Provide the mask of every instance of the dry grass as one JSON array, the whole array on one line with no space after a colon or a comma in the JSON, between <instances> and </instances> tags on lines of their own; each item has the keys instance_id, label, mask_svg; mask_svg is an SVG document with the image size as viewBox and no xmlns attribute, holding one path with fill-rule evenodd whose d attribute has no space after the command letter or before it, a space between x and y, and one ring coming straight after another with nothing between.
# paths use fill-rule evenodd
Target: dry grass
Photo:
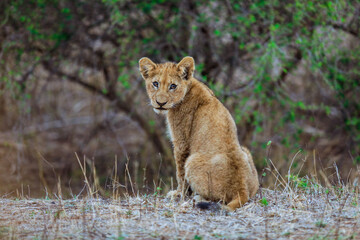
<instances>
[{"instance_id":1,"label":"dry grass","mask_svg":"<svg viewBox=\"0 0 360 240\"><path fill-rule=\"evenodd\" d=\"M76 238L95 239L179 239L303 239L360 239L359 220L359 196L357 191L333 188L329 189L310 183L308 188L294 182L283 190L276 190L262 189L255 198L243 207L232 213L227 213L221 210L217 211L206 211L195 208L191 198L177 201L171 201L158 195L131 197L124 197L118 200L112 199L89 198L65 200L59 199L52 200L32 199L15 200L9 199L0 199L0 238L5 239L72 239Z\"/></svg>"},{"instance_id":2,"label":"dry grass","mask_svg":"<svg viewBox=\"0 0 360 240\"><path fill-rule=\"evenodd\" d=\"M331 184L321 172L327 187L320 185L316 177L301 177L289 171L286 177L281 176L269 158L273 170L268 168L262 172L261 183L268 172L276 180L273 189L260 188L258 194L240 209L230 213L220 209L214 210L201 210L195 207L193 197L183 199L171 200L164 197L161 193L162 189L154 183L154 193L147 195L135 194L130 174L126 167L125 173L129 179L131 193L121 195L119 190L125 186L118 183L117 167L113 172L111 188L112 196L105 199L98 196L105 190L100 187L94 165L90 171L86 172L86 164L76 155L84 176L86 194L65 200L62 197L61 184L59 178L57 194L53 194L53 199L28 199L20 195L18 199L0 198L0 239L163 239L341 239L360 239L360 226L359 189L356 182L345 185L337 173L338 181L337 186Z\"/></svg>"}]
</instances>

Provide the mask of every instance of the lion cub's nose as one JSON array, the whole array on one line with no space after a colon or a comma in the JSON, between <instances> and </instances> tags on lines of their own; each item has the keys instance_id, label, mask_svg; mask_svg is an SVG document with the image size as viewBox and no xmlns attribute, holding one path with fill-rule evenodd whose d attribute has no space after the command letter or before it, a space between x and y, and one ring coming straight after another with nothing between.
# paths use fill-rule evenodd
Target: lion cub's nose
<instances>
[{"instance_id":1,"label":"lion cub's nose","mask_svg":"<svg viewBox=\"0 0 360 240\"><path fill-rule=\"evenodd\" d=\"M161 102L156 101L157 103L160 107L164 106L167 102L159 103Z\"/></svg>"}]
</instances>

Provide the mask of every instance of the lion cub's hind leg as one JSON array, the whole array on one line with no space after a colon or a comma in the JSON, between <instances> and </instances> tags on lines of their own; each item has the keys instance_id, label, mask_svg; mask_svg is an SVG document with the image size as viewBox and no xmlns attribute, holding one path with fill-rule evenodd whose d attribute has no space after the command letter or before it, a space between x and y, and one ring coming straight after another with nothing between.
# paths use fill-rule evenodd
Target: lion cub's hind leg
<instances>
[{"instance_id":1,"label":"lion cub's hind leg","mask_svg":"<svg viewBox=\"0 0 360 240\"><path fill-rule=\"evenodd\" d=\"M185 164L185 178L188 183L193 191L198 194L202 197L208 200L217 201L222 200L225 196L227 187L228 179L227 181L229 169L226 156L222 154L213 155L207 154L202 154L196 153L189 156Z\"/></svg>"},{"instance_id":2,"label":"lion cub's hind leg","mask_svg":"<svg viewBox=\"0 0 360 240\"><path fill-rule=\"evenodd\" d=\"M235 178L240 176L237 169L231 166L229 158L224 154L211 155L207 154L200 154L196 153L191 155L187 160L185 166L185 178L195 193L199 194L201 197L211 201L222 201L228 204L223 207L228 210L233 211L246 203L249 199L249 192L246 184L241 178Z\"/></svg>"},{"instance_id":3,"label":"lion cub's hind leg","mask_svg":"<svg viewBox=\"0 0 360 240\"><path fill-rule=\"evenodd\" d=\"M166 197L171 199L172 200L181 196L181 192L180 192L176 190L171 190L173 191L169 191L166 196Z\"/></svg>"},{"instance_id":4,"label":"lion cub's hind leg","mask_svg":"<svg viewBox=\"0 0 360 240\"><path fill-rule=\"evenodd\" d=\"M237 195L239 196L229 202L225 207L225 209L232 211L234 211L238 208L244 205L249 199L249 197L246 190L245 190L240 194Z\"/></svg>"}]
</instances>

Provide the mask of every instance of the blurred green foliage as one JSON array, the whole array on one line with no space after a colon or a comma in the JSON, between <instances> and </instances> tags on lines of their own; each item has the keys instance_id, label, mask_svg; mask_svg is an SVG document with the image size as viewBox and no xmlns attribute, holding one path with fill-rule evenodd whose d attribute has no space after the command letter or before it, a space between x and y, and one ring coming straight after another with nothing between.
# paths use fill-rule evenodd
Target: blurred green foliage
<instances>
[{"instance_id":1,"label":"blurred green foliage","mask_svg":"<svg viewBox=\"0 0 360 240\"><path fill-rule=\"evenodd\" d=\"M188 29L191 35L195 35L197 30L204 24L213 25L212 38L216 39L230 36L238 47L237 51L251 53L255 74L251 78L247 91L253 92L250 96L240 99L235 107L236 119L238 123L244 118L255 130L255 134L262 134L267 124L274 112L256 110L253 106L249 106L248 102L257 101L257 109L268 109L275 105L279 105L285 112L273 127L282 137L281 143L295 151L300 148L299 141L303 126L297 123L305 120L304 112L320 111L329 116L331 112L331 105L326 102L313 104L307 99L295 100L283 90L281 85L288 73L296 68L300 61L305 60L313 73L317 75L335 93L337 101L336 105L344 111L344 126L351 137L350 144L356 162L360 162L359 152L360 140L360 101L358 101L360 72L360 46L353 49L336 48L343 40L343 34L333 34L333 28L338 28L349 32L359 39L359 33L352 32L349 20L353 16L353 22L360 21L357 11L359 1L307 1L299 0L283 2L278 0L268 1L227 1L227 5L216 1L199 1L193 2L197 9L207 9L203 12L199 10L193 12L197 15L185 16L193 19L193 28ZM133 4L147 16L143 16L154 21L148 21L151 30L144 36L142 44L143 48L141 52L145 55L151 56L164 55L159 53L157 43L160 37L165 38L172 44L177 41L172 38L180 28L184 21L181 17L181 11L187 14L186 9L180 9L180 1L149 1L145 2L141 1ZM120 24L124 22L130 22L128 10L123 7L126 1L102 1L111 8L113 24ZM219 98L227 87L223 84L210 81L209 85ZM170 58L178 61L182 56L194 51L196 46L190 45L188 50ZM165 10L170 10L173 15L170 22L164 21ZM294 128L291 133L285 131L285 124L293 124ZM134 24L133 28L138 30L148 26ZM204 66L200 64L197 68L198 72L203 73ZM221 10L230 12L228 16L220 15ZM203 80L208 80L210 76L202 75ZM135 48L128 52L138 52ZM159 29L163 30L162 34L158 34Z\"/></svg>"},{"instance_id":2,"label":"blurred green foliage","mask_svg":"<svg viewBox=\"0 0 360 240\"><path fill-rule=\"evenodd\" d=\"M188 29L192 36L202 24L215 24L212 34L214 39L229 36L238 44L238 51L244 51L252 53L256 73L252 78L253 84L249 87L254 93L244 101L240 101L236 109L241 109L237 114L236 119L247 119L248 123L254 125L256 134L262 134L268 113L256 111L246 103L256 98L260 108L279 104L287 110L275 127L280 133L285 123L294 122L301 119L301 112L308 110L323 110L326 114L330 115L330 107L326 103L318 105L312 105L302 101L295 101L284 93L280 85L282 81L281 77L293 69L299 60L288 54L289 49L295 49L299 58L306 59L310 64L312 71L319 74L335 93L339 104L347 113L345 124L354 142L353 147L359 146L360 136L360 102L346 93L358 87L360 74L359 69L360 48L344 51L340 49L334 49L335 42L340 40L323 33L329 31L328 27L337 24L345 23L351 14L355 14L357 1L309 1L297 0L284 3L278 0L268 1L260 0L256 1L229 1L225 4L215 1L188 1L200 9L184 17L193 19L193 28ZM119 72L127 72L129 67L136 66L139 54L151 56L159 55L158 41L164 38L171 44L177 44L173 37L183 24L182 14L187 15L188 9L181 9L181 1L174 0L170 1L159 0L145 1L103 0L102 2L109 11L111 21L114 26L113 30L119 38L132 43L131 49L122 41L120 47L124 49L118 61ZM82 14L87 14L80 6L86 6L86 2L80 1L36 0L29 1L17 0L8 2L4 11L7 18L3 20L3 24L10 18L20 24L28 31L29 35L28 41L45 40L53 48L72 37L72 30L78 27L70 23L76 13L69 8L75 5L77 10L83 10ZM119 76L118 80L126 90L131 86L128 75L135 73L131 71ZM147 21L135 21L131 16L133 9L143 12L143 16ZM194 46L190 45L188 50L176 55L170 54L172 60L179 60L182 56L194 51ZM221 85L209 84L220 98L222 90L227 87ZM290 134L292 140L296 140L301 132L301 127ZM217 15L224 7L230 12L229 16L221 16ZM149 30L140 38L136 35L143 29ZM329 37L334 43L326 44L323 39ZM274 68L279 68L282 74L273 74ZM285 137L290 135L286 132L282 143L289 144ZM25 49L18 50L19 60ZM48 12L52 14L53 21L49 20ZM200 64L197 71L202 72L202 68ZM209 77L203 74L203 80ZM226 22L217 24L221 20ZM200 11L206 9L207 13ZM300 146L295 145L295 149Z\"/></svg>"}]
</instances>

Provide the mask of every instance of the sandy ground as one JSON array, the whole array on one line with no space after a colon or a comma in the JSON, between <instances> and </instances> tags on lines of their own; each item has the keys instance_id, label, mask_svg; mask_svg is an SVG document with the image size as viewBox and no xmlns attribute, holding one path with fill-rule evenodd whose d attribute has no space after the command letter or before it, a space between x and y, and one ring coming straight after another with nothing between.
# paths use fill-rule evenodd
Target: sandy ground
<instances>
[{"instance_id":1,"label":"sandy ground","mask_svg":"<svg viewBox=\"0 0 360 240\"><path fill-rule=\"evenodd\" d=\"M350 192L338 195L334 192L323 191L313 192L276 191L264 189L258 195L243 207L234 212L228 213L222 210L201 210L195 207L193 199L178 200L172 201L163 197L156 196L124 197L118 200L89 198L65 200L56 199L52 200L32 199L23 200L5 199L0 199L0 239L7 239L160 239L360 239L359 218L360 213L358 193Z\"/></svg>"}]
</instances>

